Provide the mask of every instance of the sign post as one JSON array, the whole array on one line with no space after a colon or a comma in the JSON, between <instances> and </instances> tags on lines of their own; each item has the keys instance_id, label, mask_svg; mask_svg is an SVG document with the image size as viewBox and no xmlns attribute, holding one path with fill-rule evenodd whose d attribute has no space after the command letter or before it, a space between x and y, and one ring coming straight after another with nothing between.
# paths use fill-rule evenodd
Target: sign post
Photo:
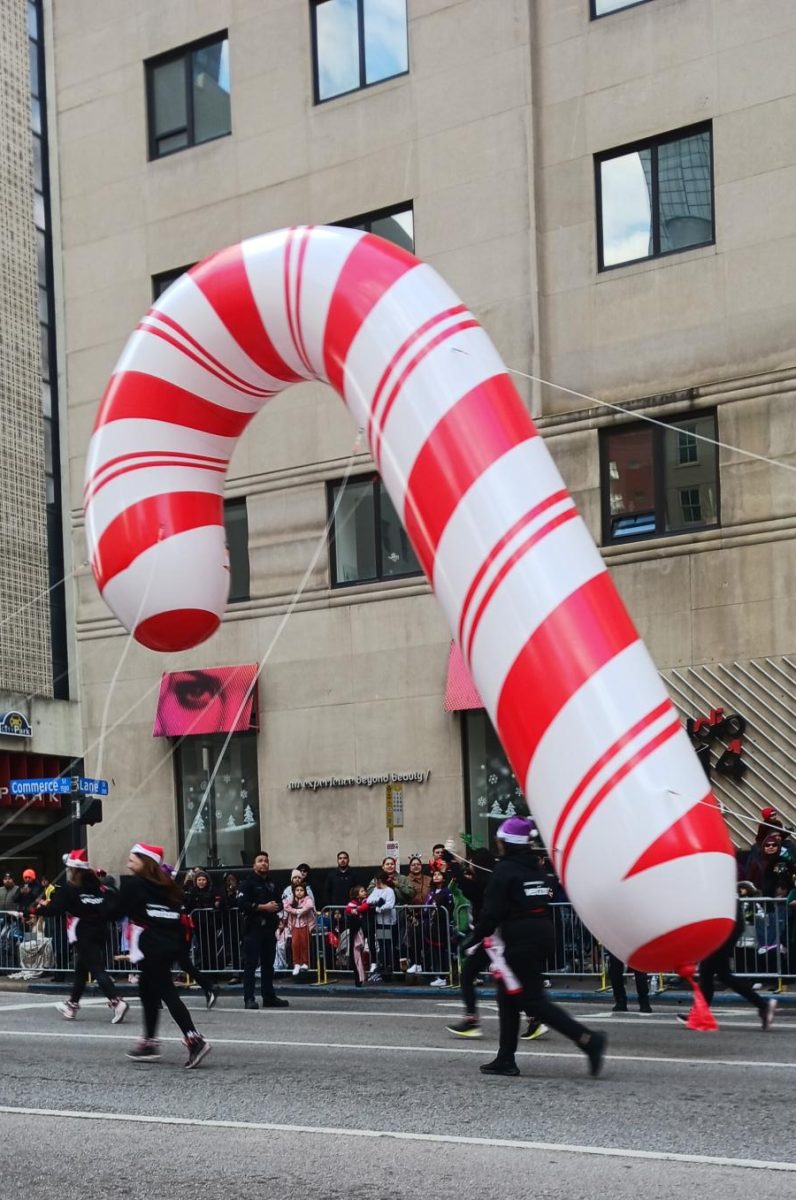
<instances>
[{"instance_id":1,"label":"sign post","mask_svg":"<svg viewBox=\"0 0 796 1200\"><path fill-rule=\"evenodd\" d=\"M388 839L386 846L386 856L395 858L397 863L399 859L399 846L395 838L395 828L402 828L404 824L403 789L401 785L388 783L385 788L385 811Z\"/></svg>"}]
</instances>

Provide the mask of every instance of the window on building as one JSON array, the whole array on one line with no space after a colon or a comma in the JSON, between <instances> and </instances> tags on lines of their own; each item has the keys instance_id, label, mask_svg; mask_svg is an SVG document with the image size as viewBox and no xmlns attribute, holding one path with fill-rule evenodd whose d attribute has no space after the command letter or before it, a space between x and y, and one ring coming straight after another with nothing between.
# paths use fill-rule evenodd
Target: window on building
<instances>
[{"instance_id":1,"label":"window on building","mask_svg":"<svg viewBox=\"0 0 796 1200\"><path fill-rule=\"evenodd\" d=\"M650 1L648 0L590 0L591 12L592 19L611 14L620 10L641 5Z\"/></svg>"},{"instance_id":2,"label":"window on building","mask_svg":"<svg viewBox=\"0 0 796 1200\"><path fill-rule=\"evenodd\" d=\"M230 579L229 602L238 602L250 599L250 579L247 502L245 498L226 500L224 504L224 518L230 568Z\"/></svg>"},{"instance_id":3,"label":"window on building","mask_svg":"<svg viewBox=\"0 0 796 1200\"><path fill-rule=\"evenodd\" d=\"M413 207L410 201L401 204L344 220L336 223L338 226L356 229L379 236L413 253L415 249Z\"/></svg>"},{"instance_id":4,"label":"window on building","mask_svg":"<svg viewBox=\"0 0 796 1200\"><path fill-rule=\"evenodd\" d=\"M716 439L716 415L712 413L675 421L663 426L648 424L602 431L601 451L604 542L613 543L718 525L719 518L717 447L702 438Z\"/></svg>"},{"instance_id":5,"label":"window on building","mask_svg":"<svg viewBox=\"0 0 796 1200\"><path fill-rule=\"evenodd\" d=\"M526 813L527 809L522 792L513 773L497 734L487 714L482 709L462 712L466 773L467 833L473 848L487 847L496 853L495 834L501 822L518 811Z\"/></svg>"},{"instance_id":6,"label":"window on building","mask_svg":"<svg viewBox=\"0 0 796 1200\"><path fill-rule=\"evenodd\" d=\"M601 154L595 158L596 174L599 269L603 270L623 264L661 256L712 243L715 239L713 199L712 130L707 124Z\"/></svg>"},{"instance_id":7,"label":"window on building","mask_svg":"<svg viewBox=\"0 0 796 1200\"><path fill-rule=\"evenodd\" d=\"M185 266L158 273L152 277L152 296L154 302L179 278L196 264L192 263Z\"/></svg>"},{"instance_id":8,"label":"window on building","mask_svg":"<svg viewBox=\"0 0 796 1200\"><path fill-rule=\"evenodd\" d=\"M319 103L401 75L408 72L407 0L311 0L311 9L315 102Z\"/></svg>"},{"instance_id":9,"label":"window on building","mask_svg":"<svg viewBox=\"0 0 796 1200\"><path fill-rule=\"evenodd\" d=\"M330 512L334 515L329 534L332 587L419 574L421 569L398 515L379 477L375 475L329 485Z\"/></svg>"},{"instance_id":10,"label":"window on building","mask_svg":"<svg viewBox=\"0 0 796 1200\"><path fill-rule=\"evenodd\" d=\"M224 32L149 60L145 65L146 71L149 133L149 156L152 160L228 134L231 130L229 57L229 39Z\"/></svg>"},{"instance_id":11,"label":"window on building","mask_svg":"<svg viewBox=\"0 0 796 1200\"><path fill-rule=\"evenodd\" d=\"M224 867L234 869L251 864L260 845L259 818L259 800L256 733L235 733L230 738L224 733L185 737L176 744L175 759L180 843L185 847L184 860L187 866Z\"/></svg>"}]
</instances>

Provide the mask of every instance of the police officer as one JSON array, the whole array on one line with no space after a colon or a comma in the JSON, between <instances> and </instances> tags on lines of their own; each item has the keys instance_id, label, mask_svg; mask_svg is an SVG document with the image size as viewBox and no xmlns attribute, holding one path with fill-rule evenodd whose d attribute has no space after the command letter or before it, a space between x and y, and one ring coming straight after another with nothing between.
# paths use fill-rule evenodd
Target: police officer
<instances>
[{"instance_id":1,"label":"police officer","mask_svg":"<svg viewBox=\"0 0 796 1200\"><path fill-rule=\"evenodd\" d=\"M270 864L268 854L262 850L255 856L253 874L243 881L237 894L237 902L244 919L243 959L244 971L243 988L245 1009L258 1009L254 994L256 968L260 965L263 1008L288 1008L288 1001L277 996L273 987L273 973L276 948L276 933L282 905L280 892L269 876Z\"/></svg>"},{"instance_id":2,"label":"police officer","mask_svg":"<svg viewBox=\"0 0 796 1200\"><path fill-rule=\"evenodd\" d=\"M468 943L475 946L498 930L505 947L504 955L507 972L515 977L522 990L511 995L505 975L500 981L498 991L500 1029L498 1054L494 1060L479 1067L484 1074L515 1076L520 1074L515 1060L521 1008L532 1011L536 1018L574 1042L587 1055L591 1075L597 1076L602 1067L607 1039L604 1034L589 1030L548 999L544 991L543 971L546 959L554 950L554 936L550 910L551 888L529 847L533 826L525 817L511 817L500 825L496 835L500 859L487 887L481 916Z\"/></svg>"}]
</instances>

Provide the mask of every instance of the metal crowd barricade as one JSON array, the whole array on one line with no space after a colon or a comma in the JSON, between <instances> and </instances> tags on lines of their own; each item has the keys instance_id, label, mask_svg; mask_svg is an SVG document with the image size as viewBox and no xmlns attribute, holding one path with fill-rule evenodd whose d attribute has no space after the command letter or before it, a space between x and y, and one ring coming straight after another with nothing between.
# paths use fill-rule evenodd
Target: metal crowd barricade
<instances>
[{"instance_id":1,"label":"metal crowd barricade","mask_svg":"<svg viewBox=\"0 0 796 1200\"><path fill-rule=\"evenodd\" d=\"M318 980L324 982L331 976L358 976L361 980L378 978L388 982L396 973L406 977L441 979L447 987L453 984L458 967L452 921L446 909L433 905L400 905L383 913L374 908L353 921L349 920L343 907L326 906L320 914L323 971Z\"/></svg>"},{"instance_id":2,"label":"metal crowd barricade","mask_svg":"<svg viewBox=\"0 0 796 1200\"><path fill-rule=\"evenodd\" d=\"M784 990L785 980L796 975L796 908L791 909L785 897L750 897L742 899L741 906L744 925L736 944L734 956L734 970L736 975L761 979L777 978L777 990Z\"/></svg>"}]
</instances>

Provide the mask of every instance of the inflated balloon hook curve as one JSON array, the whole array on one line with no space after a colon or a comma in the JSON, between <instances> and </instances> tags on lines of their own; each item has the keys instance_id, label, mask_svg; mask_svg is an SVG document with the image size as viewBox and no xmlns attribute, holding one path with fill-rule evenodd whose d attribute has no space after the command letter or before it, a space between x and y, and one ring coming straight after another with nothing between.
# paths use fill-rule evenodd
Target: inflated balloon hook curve
<instances>
[{"instance_id":1,"label":"inflated balloon hook curve","mask_svg":"<svg viewBox=\"0 0 796 1200\"><path fill-rule=\"evenodd\" d=\"M394 245L355 230L302 227L264 235L219 252L184 275L150 309L130 338L103 398L87 457L85 507L91 565L106 603L141 643L159 651L185 650L212 635L224 614L229 578L222 508L223 480L238 437L271 396L300 380L322 380L336 389L368 438L371 454L457 640L547 844L558 848L555 866L583 920L610 950L639 968L670 969L705 956L730 934L734 919L734 858L723 820L670 700L567 489L488 336L434 269Z\"/></svg>"}]
</instances>

